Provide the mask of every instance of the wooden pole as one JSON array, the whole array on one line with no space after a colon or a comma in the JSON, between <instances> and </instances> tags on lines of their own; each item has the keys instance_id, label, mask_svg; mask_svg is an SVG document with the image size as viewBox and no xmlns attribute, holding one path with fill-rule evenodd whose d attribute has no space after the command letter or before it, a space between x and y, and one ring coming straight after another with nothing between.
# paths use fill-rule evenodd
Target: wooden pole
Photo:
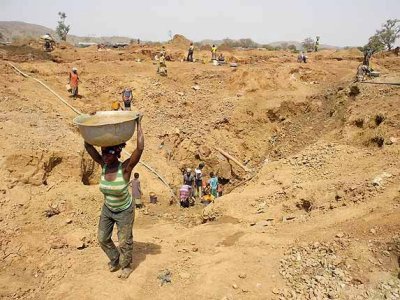
<instances>
[{"instance_id":1,"label":"wooden pole","mask_svg":"<svg viewBox=\"0 0 400 300\"><path fill-rule=\"evenodd\" d=\"M247 172L251 172L251 170L245 166L235 158L228 153L217 147L214 147L214 149L216 149L218 151L224 156L230 160L231 160L237 164L240 167Z\"/></svg>"}]
</instances>

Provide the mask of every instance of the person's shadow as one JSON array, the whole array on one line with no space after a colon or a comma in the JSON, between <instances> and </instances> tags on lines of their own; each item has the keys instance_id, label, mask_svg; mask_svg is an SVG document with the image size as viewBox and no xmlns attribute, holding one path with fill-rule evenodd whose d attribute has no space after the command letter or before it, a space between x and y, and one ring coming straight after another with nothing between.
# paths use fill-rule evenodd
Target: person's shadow
<instances>
[{"instance_id":1,"label":"person's shadow","mask_svg":"<svg viewBox=\"0 0 400 300\"><path fill-rule=\"evenodd\" d=\"M142 242L134 241L133 246L133 256L132 265L131 263L132 270L135 270L140 264L142 262L145 260L147 255L156 255L161 253L161 246L159 245L147 242Z\"/></svg>"},{"instance_id":2,"label":"person's shadow","mask_svg":"<svg viewBox=\"0 0 400 300\"><path fill-rule=\"evenodd\" d=\"M73 96L74 95L69 95L69 98L80 99L84 98L84 96L83 95L79 95Z\"/></svg>"}]
</instances>

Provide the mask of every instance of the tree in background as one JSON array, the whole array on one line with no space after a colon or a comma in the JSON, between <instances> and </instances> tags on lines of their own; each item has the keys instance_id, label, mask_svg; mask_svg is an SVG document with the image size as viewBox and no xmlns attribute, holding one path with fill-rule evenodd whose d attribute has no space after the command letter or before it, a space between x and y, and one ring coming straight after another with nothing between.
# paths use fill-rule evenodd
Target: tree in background
<instances>
[{"instance_id":1,"label":"tree in background","mask_svg":"<svg viewBox=\"0 0 400 300\"><path fill-rule=\"evenodd\" d=\"M3 35L0 31L0 40L3 40Z\"/></svg>"},{"instance_id":2,"label":"tree in background","mask_svg":"<svg viewBox=\"0 0 400 300\"><path fill-rule=\"evenodd\" d=\"M56 33L57 33L61 40L66 41L67 35L70 29L70 25L65 25L66 14L63 12L59 12L58 14L60 18L60 21L58 21L58 25L56 29Z\"/></svg>"},{"instance_id":3,"label":"tree in background","mask_svg":"<svg viewBox=\"0 0 400 300\"><path fill-rule=\"evenodd\" d=\"M314 48L315 44L314 40L310 37L306 38L303 42L302 45L305 51L312 51Z\"/></svg>"},{"instance_id":4,"label":"tree in background","mask_svg":"<svg viewBox=\"0 0 400 300\"><path fill-rule=\"evenodd\" d=\"M377 52L381 51L385 49L385 46L380 37L378 34L376 34L370 37L368 42L362 49L364 55L362 64L369 67L369 62L373 54Z\"/></svg>"},{"instance_id":5,"label":"tree in background","mask_svg":"<svg viewBox=\"0 0 400 300\"><path fill-rule=\"evenodd\" d=\"M380 40L382 44L384 44L389 51L391 51L393 46L395 43L396 39L400 37L400 20L398 19L390 19L386 21L386 23L382 25L382 29L381 30L377 30L376 35Z\"/></svg>"},{"instance_id":6,"label":"tree in background","mask_svg":"<svg viewBox=\"0 0 400 300\"><path fill-rule=\"evenodd\" d=\"M287 48L289 50L293 52L296 52L297 49L295 45L294 44L290 44Z\"/></svg>"},{"instance_id":7,"label":"tree in background","mask_svg":"<svg viewBox=\"0 0 400 300\"><path fill-rule=\"evenodd\" d=\"M286 42L282 42L280 45L280 46L282 49L283 50L287 50L288 48L288 43Z\"/></svg>"},{"instance_id":8,"label":"tree in background","mask_svg":"<svg viewBox=\"0 0 400 300\"><path fill-rule=\"evenodd\" d=\"M370 37L368 42L364 47L363 52L370 50L373 54L374 53L381 51L385 49L385 45L378 34L376 34Z\"/></svg>"}]
</instances>

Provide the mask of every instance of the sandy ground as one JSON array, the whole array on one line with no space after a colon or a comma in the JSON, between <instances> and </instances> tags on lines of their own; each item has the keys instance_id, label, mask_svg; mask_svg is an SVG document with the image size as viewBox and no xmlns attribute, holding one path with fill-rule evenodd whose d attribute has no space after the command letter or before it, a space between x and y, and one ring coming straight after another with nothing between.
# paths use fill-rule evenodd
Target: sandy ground
<instances>
[{"instance_id":1,"label":"sandy ground","mask_svg":"<svg viewBox=\"0 0 400 300\"><path fill-rule=\"evenodd\" d=\"M33 46L0 47L2 82L0 86L0 163L2 167L0 197L0 297L6 299L242 299L399 299L400 209L400 128L399 87L385 85L351 84L361 57L357 50L324 51L310 54L309 64L297 64L296 55L286 52L247 51L225 52L228 59L239 62L238 68L180 61L185 52L176 44L166 46L175 61L168 63L168 77L159 77L150 56L158 50L140 46L122 50L98 51L94 48L76 49L65 46L45 55ZM205 161L205 174L213 171L226 181L224 196L205 208L200 203L186 210L170 204L170 190L142 166L138 166L144 192L145 209L136 210L133 274L123 282L107 270L107 259L96 241L98 219L103 200L97 184L100 171L85 154L82 139L71 121L77 115L36 81L17 74L8 62L44 82L82 112L110 109L111 103L125 86L134 87L134 108L144 114L145 150L142 160L160 172L175 190L181 182L181 169ZM378 82L400 82L400 62L397 56L383 55L372 60L373 67L382 72ZM82 82L79 88L82 98L73 101L65 90L69 68L78 66ZM217 151L215 147L221 148L245 164L252 172L246 172ZM159 203L154 205L147 203L150 191L158 195ZM162 284L159 278L168 269L172 281ZM210 53L203 51L194 57L205 59ZM134 138L127 145L127 151L134 151ZM50 218L45 214L50 210L58 212Z\"/></svg>"}]
</instances>

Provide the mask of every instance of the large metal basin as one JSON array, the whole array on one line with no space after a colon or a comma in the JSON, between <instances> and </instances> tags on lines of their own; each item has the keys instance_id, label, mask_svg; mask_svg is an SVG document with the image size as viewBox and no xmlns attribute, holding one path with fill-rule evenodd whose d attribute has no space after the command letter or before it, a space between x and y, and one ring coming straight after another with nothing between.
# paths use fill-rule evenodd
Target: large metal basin
<instances>
[{"instance_id":1,"label":"large metal basin","mask_svg":"<svg viewBox=\"0 0 400 300\"><path fill-rule=\"evenodd\" d=\"M133 136L135 129L135 125L138 115L136 112L126 111L100 111L93 115L79 115L72 121L77 125L82 136L86 142L92 145L104 147L117 145L126 142Z\"/></svg>"}]
</instances>

